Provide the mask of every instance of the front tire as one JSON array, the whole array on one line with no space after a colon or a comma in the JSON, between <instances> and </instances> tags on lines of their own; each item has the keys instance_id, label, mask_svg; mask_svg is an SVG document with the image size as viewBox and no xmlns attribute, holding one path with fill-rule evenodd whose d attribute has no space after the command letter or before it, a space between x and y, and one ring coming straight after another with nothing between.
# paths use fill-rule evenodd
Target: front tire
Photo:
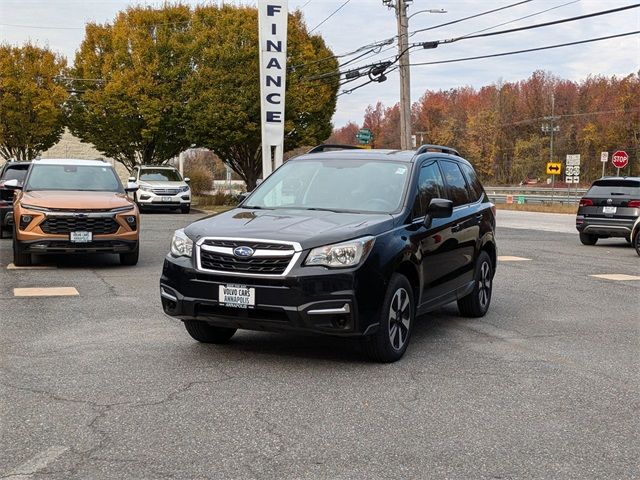
<instances>
[{"instance_id":1,"label":"front tire","mask_svg":"<svg viewBox=\"0 0 640 480\"><path fill-rule=\"evenodd\" d=\"M134 251L126 253L119 254L120 260L121 265L130 266L137 265L139 258L139 244L136 244Z\"/></svg>"},{"instance_id":2,"label":"front tire","mask_svg":"<svg viewBox=\"0 0 640 480\"><path fill-rule=\"evenodd\" d=\"M31 254L24 252L17 238L15 231L14 230L13 243L13 262L15 266L30 266L32 263L32 258Z\"/></svg>"},{"instance_id":3,"label":"front tire","mask_svg":"<svg viewBox=\"0 0 640 480\"><path fill-rule=\"evenodd\" d=\"M378 332L364 339L363 348L370 359L377 362L388 363L397 361L404 355L409 343L415 318L415 307L412 286L404 275L395 273L391 278L382 307Z\"/></svg>"},{"instance_id":4,"label":"front tire","mask_svg":"<svg viewBox=\"0 0 640 480\"><path fill-rule=\"evenodd\" d=\"M190 204L186 204L188 205L182 205L180 208L182 214L188 214L190 211Z\"/></svg>"},{"instance_id":5,"label":"front tire","mask_svg":"<svg viewBox=\"0 0 640 480\"><path fill-rule=\"evenodd\" d=\"M201 321L189 320L184 320L184 326L191 337L199 342L204 343L222 344L228 342L236 332L238 329L213 326Z\"/></svg>"},{"instance_id":6,"label":"front tire","mask_svg":"<svg viewBox=\"0 0 640 480\"><path fill-rule=\"evenodd\" d=\"M640 256L640 230L635 233L635 235L633 245L638 256Z\"/></svg>"},{"instance_id":7,"label":"front tire","mask_svg":"<svg viewBox=\"0 0 640 480\"><path fill-rule=\"evenodd\" d=\"M579 236L580 240L583 245L589 245L591 246L596 244L598 239L599 238L595 235L580 233Z\"/></svg>"},{"instance_id":8,"label":"front tire","mask_svg":"<svg viewBox=\"0 0 640 480\"><path fill-rule=\"evenodd\" d=\"M494 270L491 259L485 251L481 251L476 262L476 267L474 277L474 287L472 292L464 297L458 300L457 304L460 312L463 316L476 318L484 316L487 312L489 308L491 300Z\"/></svg>"}]
</instances>

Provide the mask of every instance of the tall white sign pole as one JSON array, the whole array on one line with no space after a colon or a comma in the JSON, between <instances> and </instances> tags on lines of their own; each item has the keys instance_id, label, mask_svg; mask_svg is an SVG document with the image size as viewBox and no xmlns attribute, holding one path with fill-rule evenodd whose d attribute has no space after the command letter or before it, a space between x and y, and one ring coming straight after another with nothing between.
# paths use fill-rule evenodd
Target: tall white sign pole
<instances>
[{"instance_id":1,"label":"tall white sign pole","mask_svg":"<svg viewBox=\"0 0 640 480\"><path fill-rule=\"evenodd\" d=\"M287 0L258 0L260 59L260 83L262 148L262 174L264 179L271 174L273 170L283 163L285 107L286 67L288 4Z\"/></svg>"}]
</instances>

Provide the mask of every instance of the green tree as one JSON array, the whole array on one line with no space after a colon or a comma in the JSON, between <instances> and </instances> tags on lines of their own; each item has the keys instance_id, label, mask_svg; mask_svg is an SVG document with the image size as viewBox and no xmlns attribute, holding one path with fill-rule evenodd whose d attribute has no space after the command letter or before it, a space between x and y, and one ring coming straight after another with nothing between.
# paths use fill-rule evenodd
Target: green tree
<instances>
[{"instance_id":1,"label":"green tree","mask_svg":"<svg viewBox=\"0 0 640 480\"><path fill-rule=\"evenodd\" d=\"M0 155L7 159L30 160L56 143L62 134L64 126L64 114L62 106L68 96L66 89L55 80L63 74L66 67L65 60L48 49L28 44L21 47L14 47L0 44Z\"/></svg>"},{"instance_id":2,"label":"green tree","mask_svg":"<svg viewBox=\"0 0 640 480\"><path fill-rule=\"evenodd\" d=\"M193 20L193 71L186 88L189 98L187 106L187 132L195 144L213 151L245 181L249 190L253 189L261 173L261 126L260 117L258 37L257 10L250 7L236 7L227 5L222 7L214 6L200 6L195 9ZM286 84L285 119L285 152L301 145L316 145L330 136L332 128L331 118L335 110L337 85L335 81L327 82L305 80L312 75L337 69L337 63L321 37L309 34L299 12L289 14L287 58L290 72Z\"/></svg>"},{"instance_id":3,"label":"green tree","mask_svg":"<svg viewBox=\"0 0 640 480\"><path fill-rule=\"evenodd\" d=\"M76 55L74 70L76 92L69 103L69 125L72 132L84 141L94 144L98 150L122 163L130 170L138 163L158 164L177 155L190 145L185 128L185 106L189 99L184 94L184 86L192 72L190 55L191 33L190 28L191 12L188 6L176 5L157 9L146 7L131 8L119 13L112 25L87 24L84 41Z\"/></svg>"}]
</instances>

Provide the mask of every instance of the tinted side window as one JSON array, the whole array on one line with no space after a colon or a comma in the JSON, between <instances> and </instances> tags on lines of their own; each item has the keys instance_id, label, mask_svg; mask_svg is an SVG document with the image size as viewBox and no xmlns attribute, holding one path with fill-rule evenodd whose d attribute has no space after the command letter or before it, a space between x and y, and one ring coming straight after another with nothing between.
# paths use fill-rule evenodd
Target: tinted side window
<instances>
[{"instance_id":1,"label":"tinted side window","mask_svg":"<svg viewBox=\"0 0 640 480\"><path fill-rule=\"evenodd\" d=\"M413 217L418 218L426 215L426 210L432 198L444 198L445 189L441 173L435 161L422 167L420 171L418 182L418 190L413 209Z\"/></svg>"},{"instance_id":2,"label":"tinted side window","mask_svg":"<svg viewBox=\"0 0 640 480\"><path fill-rule=\"evenodd\" d=\"M457 163L448 161L441 161L441 165L446 182L449 188L449 198L453 203L453 207L466 204L471 202L467 188L467 185L461 170Z\"/></svg>"},{"instance_id":3,"label":"tinted side window","mask_svg":"<svg viewBox=\"0 0 640 480\"><path fill-rule=\"evenodd\" d=\"M478 179L475 171L472 167L466 164L460 164L461 167L466 176L468 182L470 194L471 201L474 202L480 199L484 191L483 188Z\"/></svg>"}]
</instances>

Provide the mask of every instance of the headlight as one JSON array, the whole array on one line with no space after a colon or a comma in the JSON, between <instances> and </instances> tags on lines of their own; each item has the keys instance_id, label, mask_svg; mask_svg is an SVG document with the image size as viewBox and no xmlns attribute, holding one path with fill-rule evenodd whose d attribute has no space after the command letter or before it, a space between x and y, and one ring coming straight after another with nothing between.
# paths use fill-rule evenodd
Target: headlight
<instances>
[{"instance_id":1,"label":"headlight","mask_svg":"<svg viewBox=\"0 0 640 480\"><path fill-rule=\"evenodd\" d=\"M183 186L180 191L182 192L186 192L189 191L189 186Z\"/></svg>"},{"instance_id":2,"label":"headlight","mask_svg":"<svg viewBox=\"0 0 640 480\"><path fill-rule=\"evenodd\" d=\"M305 265L320 265L332 268L339 268L356 266L363 261L371 250L375 240L373 236L368 236L342 243L325 246L312 249L305 261Z\"/></svg>"},{"instance_id":3,"label":"headlight","mask_svg":"<svg viewBox=\"0 0 640 480\"><path fill-rule=\"evenodd\" d=\"M172 255L176 257L183 256L192 257L193 241L186 236L183 229L175 231L174 235L171 242L171 246L170 250Z\"/></svg>"},{"instance_id":4,"label":"headlight","mask_svg":"<svg viewBox=\"0 0 640 480\"><path fill-rule=\"evenodd\" d=\"M138 185L139 190L145 191L148 192L153 193L152 191L152 187L148 185Z\"/></svg>"}]
</instances>

